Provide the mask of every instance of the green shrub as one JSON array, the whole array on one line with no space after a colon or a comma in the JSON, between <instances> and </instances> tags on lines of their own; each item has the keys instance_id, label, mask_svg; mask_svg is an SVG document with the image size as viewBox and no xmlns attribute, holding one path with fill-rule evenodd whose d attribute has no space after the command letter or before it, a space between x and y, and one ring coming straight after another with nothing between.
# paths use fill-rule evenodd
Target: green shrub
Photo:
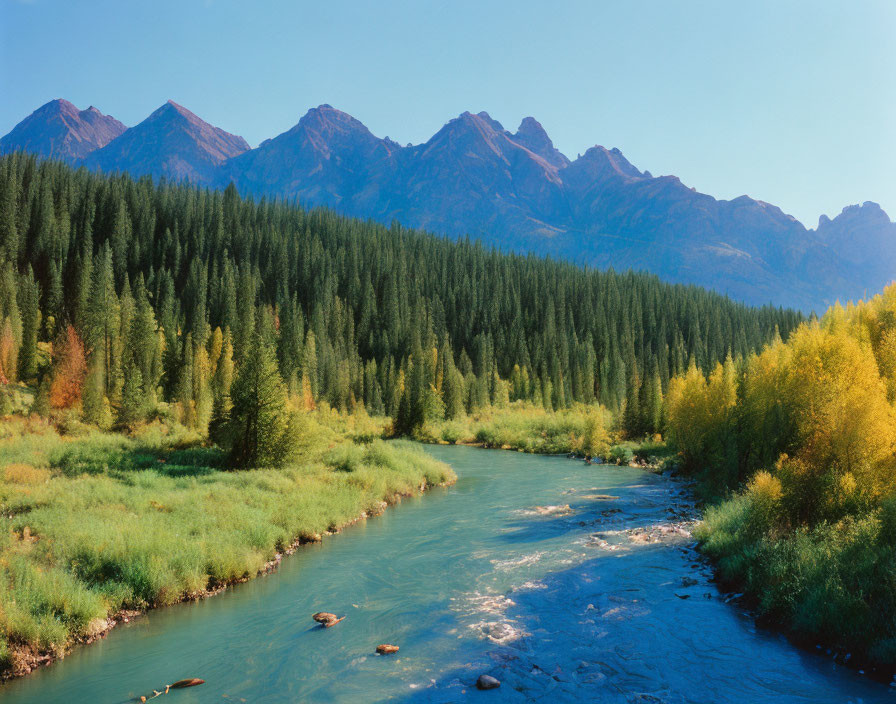
<instances>
[{"instance_id":1,"label":"green shrub","mask_svg":"<svg viewBox=\"0 0 896 704\"><path fill-rule=\"evenodd\" d=\"M611 447L605 458L607 462L619 465L626 465L633 461L634 457L634 446L630 443L622 443Z\"/></svg>"}]
</instances>

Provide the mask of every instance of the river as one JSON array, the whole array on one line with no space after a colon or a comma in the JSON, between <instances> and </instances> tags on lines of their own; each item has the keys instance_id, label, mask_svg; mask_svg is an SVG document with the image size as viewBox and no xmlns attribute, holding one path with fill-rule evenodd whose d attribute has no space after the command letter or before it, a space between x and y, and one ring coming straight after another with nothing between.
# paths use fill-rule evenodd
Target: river
<instances>
[{"instance_id":1,"label":"river","mask_svg":"<svg viewBox=\"0 0 896 704\"><path fill-rule=\"evenodd\" d=\"M2 703L113 703L129 701L180 678L203 677L207 684L158 697L160 704L220 702L522 702L805 703L892 702L890 689L816 654L797 649L778 634L757 629L752 619L717 591L688 534L693 516L685 487L665 477L626 467L587 466L577 461L463 447L429 447L427 451L456 468L458 484L406 500L380 517L355 525L284 560L279 570L207 600L162 609L115 628L105 639L77 650L58 663L0 687ZM316 627L309 615L323 609L348 617L330 630ZM480 693L472 685L483 672L501 680L501 688ZM397 655L379 656L372 651L379 642L400 645Z\"/></svg>"}]
</instances>

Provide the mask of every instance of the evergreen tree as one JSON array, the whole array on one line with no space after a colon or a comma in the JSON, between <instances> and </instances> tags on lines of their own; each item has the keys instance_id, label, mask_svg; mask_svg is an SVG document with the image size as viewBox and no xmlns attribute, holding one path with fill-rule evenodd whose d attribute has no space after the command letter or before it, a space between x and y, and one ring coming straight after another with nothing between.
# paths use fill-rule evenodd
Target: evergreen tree
<instances>
[{"instance_id":1,"label":"evergreen tree","mask_svg":"<svg viewBox=\"0 0 896 704\"><path fill-rule=\"evenodd\" d=\"M117 414L117 423L122 426L132 426L145 419L147 410L147 400L142 375L138 366L132 363L125 370L121 401Z\"/></svg>"},{"instance_id":2,"label":"evergreen tree","mask_svg":"<svg viewBox=\"0 0 896 704\"><path fill-rule=\"evenodd\" d=\"M256 333L249 341L243 361L240 365L231 389L232 408L230 415L229 435L232 441L230 460L237 467L277 466L284 462L288 453L284 444L288 421L285 411L285 390L278 370L274 349L260 334Z\"/></svg>"},{"instance_id":3,"label":"evergreen tree","mask_svg":"<svg viewBox=\"0 0 896 704\"><path fill-rule=\"evenodd\" d=\"M40 297L40 290L29 265L25 275L20 279L18 296L19 306L22 322L22 339L18 357L19 373L19 378L26 381L36 378L38 365L37 350L38 335L41 314L39 309Z\"/></svg>"},{"instance_id":4,"label":"evergreen tree","mask_svg":"<svg viewBox=\"0 0 896 704\"><path fill-rule=\"evenodd\" d=\"M160 343L155 316L141 276L137 283L133 314L130 318L124 356L126 363L132 365L139 370L146 394L146 402L150 405L155 405L155 393L160 379L161 367L159 361L161 356Z\"/></svg>"},{"instance_id":5,"label":"evergreen tree","mask_svg":"<svg viewBox=\"0 0 896 704\"><path fill-rule=\"evenodd\" d=\"M92 355L97 354L101 356L103 373L104 395L113 392L117 381L117 367L115 357L116 334L119 328L119 304L115 289L112 251L107 245L97 257L94 263L89 299L87 303L86 340Z\"/></svg>"},{"instance_id":6,"label":"evergreen tree","mask_svg":"<svg viewBox=\"0 0 896 704\"><path fill-rule=\"evenodd\" d=\"M12 320L7 316L3 321L0 330L0 384L7 384L16 380L17 376L19 343L16 339Z\"/></svg>"},{"instance_id":7,"label":"evergreen tree","mask_svg":"<svg viewBox=\"0 0 896 704\"><path fill-rule=\"evenodd\" d=\"M46 373L41 379L30 410L31 413L47 419L51 414L50 391L50 376Z\"/></svg>"},{"instance_id":8,"label":"evergreen tree","mask_svg":"<svg viewBox=\"0 0 896 704\"><path fill-rule=\"evenodd\" d=\"M85 421L102 429L110 427L112 422L111 406L105 394L105 383L106 375L103 366L103 355L101 352L92 356L89 364L82 394L82 416Z\"/></svg>"},{"instance_id":9,"label":"evergreen tree","mask_svg":"<svg viewBox=\"0 0 896 704\"><path fill-rule=\"evenodd\" d=\"M0 190L0 250L3 260L17 263L19 258L19 239L17 223L17 202L20 195L20 188L17 176L13 171L14 164L11 160L7 160L4 165L5 176L2 181L2 190Z\"/></svg>"}]
</instances>

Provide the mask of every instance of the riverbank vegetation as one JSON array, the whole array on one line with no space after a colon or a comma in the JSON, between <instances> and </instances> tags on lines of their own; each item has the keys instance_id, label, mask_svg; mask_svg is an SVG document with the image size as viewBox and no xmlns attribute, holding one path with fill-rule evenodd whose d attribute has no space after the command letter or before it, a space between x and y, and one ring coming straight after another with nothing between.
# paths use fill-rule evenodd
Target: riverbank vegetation
<instances>
[{"instance_id":1,"label":"riverbank vegetation","mask_svg":"<svg viewBox=\"0 0 896 704\"><path fill-rule=\"evenodd\" d=\"M705 551L717 561L723 578L752 594L761 613L788 626L801 638L820 640L879 665L896 666L896 348L896 285L871 300L847 307L835 306L818 322L802 325L786 342L779 339L738 363L728 360L706 375L694 368L671 382L666 401L669 431L681 453L684 467L695 474L708 495L745 487L707 512L700 536Z\"/></svg>"},{"instance_id":2,"label":"riverbank vegetation","mask_svg":"<svg viewBox=\"0 0 896 704\"><path fill-rule=\"evenodd\" d=\"M621 419L602 406L577 404L567 408L548 412L543 407L519 400L503 407L491 407L480 410L461 419L428 421L414 433L415 439L429 443L466 444L492 448L509 449L538 454L571 454L610 463L625 464L635 461L653 466L660 466L672 457L674 451L663 442L661 436L645 437L628 435L621 427Z\"/></svg>"},{"instance_id":3,"label":"riverbank vegetation","mask_svg":"<svg viewBox=\"0 0 896 704\"><path fill-rule=\"evenodd\" d=\"M664 427L663 401L670 379L694 366L707 371L730 355L743 358L779 334L785 338L804 318L795 311L745 306L696 287L664 284L650 275L594 271L545 259L502 254L466 240L458 242L273 201L241 199L233 187L218 193L123 175L105 176L18 154L0 157L0 419L0 517L8 539L0 566L0 657L8 666L24 653L59 652L74 640L90 638L115 611L168 603L255 573L290 542L351 520L391 496L450 479L450 470L404 445L382 443L380 436L428 437L545 452L574 452L630 459L634 439L653 436Z\"/></svg>"}]
</instances>

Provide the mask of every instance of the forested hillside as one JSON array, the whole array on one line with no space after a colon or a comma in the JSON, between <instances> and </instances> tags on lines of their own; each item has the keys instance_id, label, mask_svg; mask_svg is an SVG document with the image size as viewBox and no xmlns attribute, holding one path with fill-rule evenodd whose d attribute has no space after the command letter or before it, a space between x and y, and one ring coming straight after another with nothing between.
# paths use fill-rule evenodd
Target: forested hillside
<instances>
[{"instance_id":1,"label":"forested hillside","mask_svg":"<svg viewBox=\"0 0 896 704\"><path fill-rule=\"evenodd\" d=\"M6 380L40 381L53 406L73 404L80 389L65 394L66 375L84 375L83 408L90 420L101 424L150 411L156 401L175 402L184 424L204 429L226 403L233 370L249 356L255 330L275 350L281 376L295 394L345 410L362 403L369 412L396 416L400 429L411 429L428 413L451 417L482 406L523 398L554 408L593 400L626 413L631 431L653 431L661 394L671 376L686 370L691 359L706 370L729 355L742 356L779 334L786 336L801 320L799 313L771 308L753 309L695 287L665 285L651 275L591 271L534 257L505 256L470 242L454 243L421 233L343 218L323 210L307 211L293 205L241 200L232 188L222 193L119 176L102 176L21 155L0 159L0 316L0 362ZM47 368L45 354L54 341L52 370Z\"/></svg>"}]
</instances>

